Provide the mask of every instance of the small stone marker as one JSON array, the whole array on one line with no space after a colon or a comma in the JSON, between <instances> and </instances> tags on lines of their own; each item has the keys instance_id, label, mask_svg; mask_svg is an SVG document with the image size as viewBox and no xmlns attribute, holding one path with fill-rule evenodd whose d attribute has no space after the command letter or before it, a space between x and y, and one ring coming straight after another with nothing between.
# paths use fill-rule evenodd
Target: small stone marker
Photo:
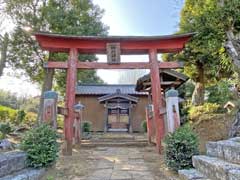
<instances>
[{"instance_id":1,"label":"small stone marker","mask_svg":"<svg viewBox=\"0 0 240 180\"><path fill-rule=\"evenodd\" d=\"M47 91L45 92L44 93L43 113L43 122L49 123L52 127L57 128L57 102L58 96L56 92L52 91Z\"/></svg>"}]
</instances>

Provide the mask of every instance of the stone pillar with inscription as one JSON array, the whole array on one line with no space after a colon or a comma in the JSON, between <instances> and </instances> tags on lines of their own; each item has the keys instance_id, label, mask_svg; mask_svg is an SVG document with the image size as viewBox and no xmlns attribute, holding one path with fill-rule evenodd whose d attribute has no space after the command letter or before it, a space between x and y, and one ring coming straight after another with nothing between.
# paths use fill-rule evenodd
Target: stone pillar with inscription
<instances>
[{"instance_id":1,"label":"stone pillar with inscription","mask_svg":"<svg viewBox=\"0 0 240 180\"><path fill-rule=\"evenodd\" d=\"M45 91L44 94L43 99L44 97L43 106L43 122L50 124L52 127L56 129L57 127L57 106L58 94L56 92L52 91Z\"/></svg>"},{"instance_id":2,"label":"stone pillar with inscription","mask_svg":"<svg viewBox=\"0 0 240 180\"><path fill-rule=\"evenodd\" d=\"M167 119L167 128L166 133L170 132L174 132L176 128L178 128L180 125L180 121L179 106L179 102L178 91L176 90L172 87L171 89L166 92L166 101Z\"/></svg>"},{"instance_id":3,"label":"stone pillar with inscription","mask_svg":"<svg viewBox=\"0 0 240 180\"><path fill-rule=\"evenodd\" d=\"M82 113L83 108L84 110L84 105L81 104L81 103L77 103L79 104L74 105L75 117L73 125L73 144L79 144L81 141L81 129Z\"/></svg>"}]
</instances>

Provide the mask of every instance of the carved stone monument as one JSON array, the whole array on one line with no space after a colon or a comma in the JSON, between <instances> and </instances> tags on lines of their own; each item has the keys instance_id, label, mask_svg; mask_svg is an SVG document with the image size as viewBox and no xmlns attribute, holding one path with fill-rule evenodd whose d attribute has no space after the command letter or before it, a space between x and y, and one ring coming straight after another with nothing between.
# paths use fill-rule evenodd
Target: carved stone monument
<instances>
[{"instance_id":1,"label":"carved stone monument","mask_svg":"<svg viewBox=\"0 0 240 180\"><path fill-rule=\"evenodd\" d=\"M46 91L45 93L44 91L44 95L43 112L43 122L45 122L51 125L52 127L57 128L57 102L58 96L56 92L52 91Z\"/></svg>"},{"instance_id":2,"label":"carved stone monument","mask_svg":"<svg viewBox=\"0 0 240 180\"><path fill-rule=\"evenodd\" d=\"M176 90L172 87L171 89L166 92L166 101L167 119L167 126L166 133L170 132L174 132L176 128L178 128L180 125L179 105L179 102L178 91Z\"/></svg>"},{"instance_id":3,"label":"carved stone monument","mask_svg":"<svg viewBox=\"0 0 240 180\"><path fill-rule=\"evenodd\" d=\"M84 110L84 105L83 105L80 103L76 104L74 107L75 113L75 117L73 125L73 144L77 144L80 143L81 139L81 129L82 113L83 108Z\"/></svg>"}]
</instances>

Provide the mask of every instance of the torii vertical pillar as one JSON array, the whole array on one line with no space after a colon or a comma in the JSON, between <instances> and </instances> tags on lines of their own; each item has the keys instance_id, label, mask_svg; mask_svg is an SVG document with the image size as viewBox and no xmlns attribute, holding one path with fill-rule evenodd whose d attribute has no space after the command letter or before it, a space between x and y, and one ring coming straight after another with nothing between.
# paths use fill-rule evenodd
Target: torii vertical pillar
<instances>
[{"instance_id":1,"label":"torii vertical pillar","mask_svg":"<svg viewBox=\"0 0 240 180\"><path fill-rule=\"evenodd\" d=\"M157 50L155 49L150 49L149 52L150 69L151 77L152 96L152 100L154 109L153 120L155 121L156 135L156 140L157 150L160 154L162 150L161 142L164 136L164 118L162 114L160 114L160 108L162 108L162 100L161 87L159 74L159 70L157 56Z\"/></svg>"},{"instance_id":2,"label":"torii vertical pillar","mask_svg":"<svg viewBox=\"0 0 240 180\"><path fill-rule=\"evenodd\" d=\"M75 88L77 77L77 66L78 56L78 52L76 48L71 48L69 53L68 66L67 73L66 92L66 101L67 115L65 116L64 123L65 144L65 146L63 152L64 155L72 155L73 132L73 126L75 115L74 104L75 106Z\"/></svg>"}]
</instances>

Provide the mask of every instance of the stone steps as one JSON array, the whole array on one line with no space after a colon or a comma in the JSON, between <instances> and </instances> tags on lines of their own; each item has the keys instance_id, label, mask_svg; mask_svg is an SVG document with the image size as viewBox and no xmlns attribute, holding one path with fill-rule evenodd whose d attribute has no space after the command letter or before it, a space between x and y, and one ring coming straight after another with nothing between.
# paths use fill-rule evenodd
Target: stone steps
<instances>
[{"instance_id":1,"label":"stone steps","mask_svg":"<svg viewBox=\"0 0 240 180\"><path fill-rule=\"evenodd\" d=\"M239 164L240 164L240 143L232 140L230 138L230 140L214 142L211 142L207 143L206 147L207 149L207 155L213 157L217 157L224 160L228 162Z\"/></svg>"},{"instance_id":2,"label":"stone steps","mask_svg":"<svg viewBox=\"0 0 240 180\"><path fill-rule=\"evenodd\" d=\"M0 178L0 180L38 180L43 177L44 172L45 174L45 169L26 169L19 171L13 174L6 176L2 178Z\"/></svg>"},{"instance_id":3,"label":"stone steps","mask_svg":"<svg viewBox=\"0 0 240 180\"><path fill-rule=\"evenodd\" d=\"M148 142L146 141L138 141L124 142L108 141L97 141L91 142L93 141L89 141L87 142L81 142L81 147L93 148L96 147L144 147L148 145Z\"/></svg>"},{"instance_id":4,"label":"stone steps","mask_svg":"<svg viewBox=\"0 0 240 180\"><path fill-rule=\"evenodd\" d=\"M139 143L143 142L147 142L147 139L136 140L132 139L134 140L124 140L110 139L93 139L89 140L83 140L80 142L84 143L88 143L90 142L95 143L102 142L109 143L107 142L118 143L126 143L139 142Z\"/></svg>"},{"instance_id":5,"label":"stone steps","mask_svg":"<svg viewBox=\"0 0 240 180\"><path fill-rule=\"evenodd\" d=\"M233 177L237 175L238 172L234 172L231 170L235 170L239 171L239 176L240 174L240 165L235 164L231 163L225 161L215 157L203 156L194 156L193 159L193 165L196 169L197 170L206 176L212 179L221 180L235 180ZM240 176L239 177L240 179Z\"/></svg>"},{"instance_id":6,"label":"stone steps","mask_svg":"<svg viewBox=\"0 0 240 180\"><path fill-rule=\"evenodd\" d=\"M185 180L210 180L207 178L201 173L195 169L190 169L188 170L179 170L178 172L180 179Z\"/></svg>"},{"instance_id":7,"label":"stone steps","mask_svg":"<svg viewBox=\"0 0 240 180\"><path fill-rule=\"evenodd\" d=\"M238 138L234 138L227 140L215 142L211 142L207 143L206 147L207 151L207 156L203 155L195 156L193 158L193 165L196 169L184 170L179 170L179 177L183 180L190 180L197 179L201 180L205 179L212 180L240 180L240 137L236 137Z\"/></svg>"},{"instance_id":8,"label":"stone steps","mask_svg":"<svg viewBox=\"0 0 240 180\"><path fill-rule=\"evenodd\" d=\"M148 141L145 135L143 134L139 134L135 133L131 134L127 133L121 133L115 132L117 133L108 133L96 134L92 134L92 138L87 140L82 140L81 143L81 147L93 148L96 147L144 147L148 145Z\"/></svg>"}]
</instances>

